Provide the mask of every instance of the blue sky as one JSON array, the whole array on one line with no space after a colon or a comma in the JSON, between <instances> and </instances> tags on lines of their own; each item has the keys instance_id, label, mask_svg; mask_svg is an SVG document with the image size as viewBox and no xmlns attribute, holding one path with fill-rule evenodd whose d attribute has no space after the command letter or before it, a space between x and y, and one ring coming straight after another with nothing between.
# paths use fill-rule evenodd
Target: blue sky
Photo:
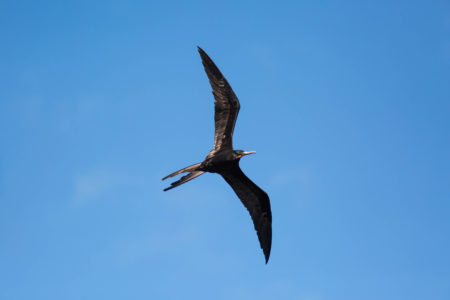
<instances>
[{"instance_id":1,"label":"blue sky","mask_svg":"<svg viewBox=\"0 0 450 300\"><path fill-rule=\"evenodd\" d=\"M0 5L0 195L0 299L300 299L304 300L357 299L450 299L450 3L446 1L221 1L154 2L150 1L2 1ZM246 174L271 195L273 218L273 244L270 262L266 266L248 213L226 183L217 175L208 174L167 193L160 178L182 167L203 160L213 143L213 98L195 46L201 45L223 71L242 103L234 140L237 149L258 151L240 162Z\"/></svg>"}]
</instances>

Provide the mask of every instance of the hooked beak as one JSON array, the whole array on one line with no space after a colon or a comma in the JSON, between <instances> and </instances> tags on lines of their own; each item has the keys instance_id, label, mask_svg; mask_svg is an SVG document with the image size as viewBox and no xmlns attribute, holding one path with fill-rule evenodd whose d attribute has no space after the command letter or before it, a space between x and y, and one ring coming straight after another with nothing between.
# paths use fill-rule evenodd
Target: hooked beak
<instances>
[{"instance_id":1,"label":"hooked beak","mask_svg":"<svg viewBox=\"0 0 450 300\"><path fill-rule=\"evenodd\" d=\"M237 157L238 158L240 158L247 155L252 154L256 154L256 151L247 151L249 152L244 152Z\"/></svg>"}]
</instances>

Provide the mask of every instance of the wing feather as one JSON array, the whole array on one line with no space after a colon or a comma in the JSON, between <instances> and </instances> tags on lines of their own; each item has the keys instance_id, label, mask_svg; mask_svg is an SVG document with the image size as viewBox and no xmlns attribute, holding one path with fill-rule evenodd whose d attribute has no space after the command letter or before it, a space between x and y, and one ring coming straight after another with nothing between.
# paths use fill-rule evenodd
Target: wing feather
<instances>
[{"instance_id":1,"label":"wing feather","mask_svg":"<svg viewBox=\"0 0 450 300\"><path fill-rule=\"evenodd\" d=\"M257 233L260 244L265 256L266 262L267 263L269 259L271 249L272 231L272 217L269 197L266 192L265 192L249 179L242 171L237 162L233 167L224 171L220 172L222 176L235 192L249 212L253 221L255 229Z\"/></svg>"},{"instance_id":2,"label":"wing feather","mask_svg":"<svg viewBox=\"0 0 450 300\"><path fill-rule=\"evenodd\" d=\"M212 90L215 100L215 126L214 147L211 152L216 152L225 149L233 149L232 140L233 133L236 121L240 108L240 104L238 99L227 81L210 57L198 46L198 50L200 54L205 71L209 79Z\"/></svg>"}]
</instances>

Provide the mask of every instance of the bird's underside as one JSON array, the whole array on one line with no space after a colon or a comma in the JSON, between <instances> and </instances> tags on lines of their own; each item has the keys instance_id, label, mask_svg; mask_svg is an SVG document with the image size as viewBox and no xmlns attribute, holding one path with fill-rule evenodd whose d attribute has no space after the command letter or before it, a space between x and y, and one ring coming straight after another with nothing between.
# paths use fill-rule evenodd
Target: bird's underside
<instances>
[{"instance_id":1,"label":"bird's underside","mask_svg":"<svg viewBox=\"0 0 450 300\"><path fill-rule=\"evenodd\" d=\"M202 163L198 163L184 168L173 173L163 178L163 180L184 173L188 173L173 183L163 191L169 190L187 182L207 172L216 173L220 174L232 188L251 215L257 235L267 263L270 255L272 234L272 218L269 198L267 194L249 179L242 171L239 166L239 161L241 157L255 152L246 152L233 149L232 138L235 124L240 108L240 104L230 85L214 63L204 51L200 47L198 48L204 68L210 82L215 100L215 125L214 146Z\"/></svg>"}]
</instances>

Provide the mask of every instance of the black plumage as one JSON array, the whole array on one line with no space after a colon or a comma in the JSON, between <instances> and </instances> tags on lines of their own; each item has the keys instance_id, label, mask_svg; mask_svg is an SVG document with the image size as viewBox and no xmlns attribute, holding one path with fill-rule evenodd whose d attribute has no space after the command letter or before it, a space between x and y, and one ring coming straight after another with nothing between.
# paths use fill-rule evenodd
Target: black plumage
<instances>
[{"instance_id":1,"label":"black plumage","mask_svg":"<svg viewBox=\"0 0 450 300\"><path fill-rule=\"evenodd\" d=\"M163 178L163 180L184 173L189 173L173 183L163 191L169 190L189 181L207 172L220 174L232 188L251 215L257 235L267 263L270 255L272 235L272 218L269 198L267 194L249 179L242 171L239 166L239 162L242 157L246 155L256 153L253 151L249 152L245 152L241 150L234 150L232 141L233 133L240 106L239 101L228 82L208 55L199 47L198 48L202 62L210 82L215 100L215 125L214 146L202 163L198 163L185 168L171 174Z\"/></svg>"}]
</instances>

